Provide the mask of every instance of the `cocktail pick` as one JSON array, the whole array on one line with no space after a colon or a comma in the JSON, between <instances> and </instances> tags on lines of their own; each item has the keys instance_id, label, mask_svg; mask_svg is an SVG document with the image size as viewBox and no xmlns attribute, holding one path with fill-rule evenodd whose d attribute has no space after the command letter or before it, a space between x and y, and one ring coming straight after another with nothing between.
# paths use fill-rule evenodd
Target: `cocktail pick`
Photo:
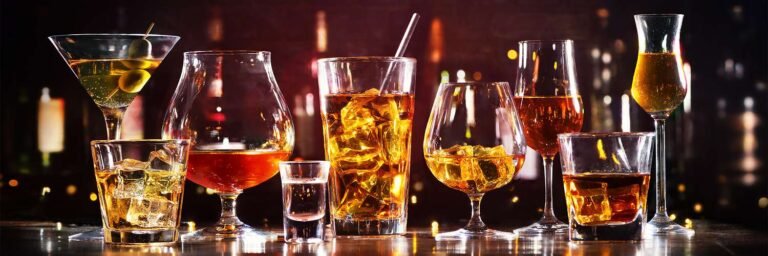
<instances>
[{"instance_id":1,"label":"cocktail pick","mask_svg":"<svg viewBox=\"0 0 768 256\"><path fill-rule=\"evenodd\" d=\"M406 49L410 41L416 26L420 17L419 13L413 13L412 17L400 42L398 49L396 50L395 57L403 57ZM391 63L388 69L384 80L379 88L379 94L382 94L389 79L390 73L392 69Z\"/></svg>"}]
</instances>

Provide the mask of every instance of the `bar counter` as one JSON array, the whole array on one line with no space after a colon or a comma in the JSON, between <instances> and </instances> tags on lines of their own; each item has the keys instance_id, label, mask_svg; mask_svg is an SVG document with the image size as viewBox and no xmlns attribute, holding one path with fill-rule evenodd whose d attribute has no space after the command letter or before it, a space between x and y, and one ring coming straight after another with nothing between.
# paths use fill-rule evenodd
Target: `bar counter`
<instances>
[{"instance_id":1,"label":"bar counter","mask_svg":"<svg viewBox=\"0 0 768 256\"><path fill-rule=\"evenodd\" d=\"M78 227L46 222L0 222L0 254L5 255L120 255L144 253L170 255L235 255L239 254L302 255L310 254L315 255L438 255L461 254L484 255L509 254L516 255L768 255L768 233L748 230L727 224L707 223L697 223L695 235L691 238L681 237L649 237L640 242L569 242L566 237L542 237L538 239L521 238L505 241L485 241L479 240L457 241L435 241L429 228L414 227L404 236L384 238L346 239L335 239L321 244L309 245L290 245L280 241L262 241L251 239L235 241L194 244L179 243L174 246L136 247L125 247L106 245L99 242L68 242L68 235L95 229L95 227Z\"/></svg>"}]
</instances>

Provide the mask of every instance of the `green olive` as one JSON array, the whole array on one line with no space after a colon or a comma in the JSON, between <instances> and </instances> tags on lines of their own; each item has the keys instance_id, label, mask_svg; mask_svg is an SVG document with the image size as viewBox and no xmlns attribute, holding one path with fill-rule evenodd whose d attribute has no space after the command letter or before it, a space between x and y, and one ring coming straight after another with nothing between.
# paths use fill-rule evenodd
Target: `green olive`
<instances>
[{"instance_id":1,"label":"green olive","mask_svg":"<svg viewBox=\"0 0 768 256\"><path fill-rule=\"evenodd\" d=\"M139 93L145 84L151 77L150 73L144 70L139 69L137 70L133 70L123 73L120 77L118 81L118 87L123 91L127 93Z\"/></svg>"},{"instance_id":2,"label":"green olive","mask_svg":"<svg viewBox=\"0 0 768 256\"><path fill-rule=\"evenodd\" d=\"M129 69L147 69L151 67L152 66L152 62L147 60L133 59L129 59L125 60L121 60L120 62Z\"/></svg>"},{"instance_id":3,"label":"green olive","mask_svg":"<svg viewBox=\"0 0 768 256\"><path fill-rule=\"evenodd\" d=\"M152 53L152 46L151 42L146 39L134 39L130 44L128 50L128 57L131 59L141 59L152 58L151 51Z\"/></svg>"}]
</instances>

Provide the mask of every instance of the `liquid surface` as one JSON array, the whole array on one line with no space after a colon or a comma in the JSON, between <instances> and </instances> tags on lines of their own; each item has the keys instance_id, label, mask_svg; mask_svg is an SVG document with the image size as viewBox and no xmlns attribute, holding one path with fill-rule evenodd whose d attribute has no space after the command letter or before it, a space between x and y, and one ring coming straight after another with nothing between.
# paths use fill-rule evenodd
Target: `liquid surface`
<instances>
[{"instance_id":1,"label":"liquid surface","mask_svg":"<svg viewBox=\"0 0 768 256\"><path fill-rule=\"evenodd\" d=\"M326 158L331 162L330 183L331 210L333 217L354 220L389 219L404 216L405 203L407 194L411 133L414 100L413 95L397 94L379 95L378 90L372 89L361 94L342 94L326 95L322 112L324 137L326 146Z\"/></svg>"},{"instance_id":2,"label":"liquid surface","mask_svg":"<svg viewBox=\"0 0 768 256\"><path fill-rule=\"evenodd\" d=\"M581 130L583 122L583 110L581 96L523 96L514 98L524 130L527 145L542 155L549 156L553 156L557 154L559 150L559 146L557 140L557 134L562 133L577 132Z\"/></svg>"},{"instance_id":3,"label":"liquid surface","mask_svg":"<svg viewBox=\"0 0 768 256\"><path fill-rule=\"evenodd\" d=\"M211 150L207 151L193 150L189 154L187 176L189 180L204 187L213 189L219 192L229 193L240 192L240 191L260 184L274 176L278 171L278 165L279 161L286 160L290 154L284 151L229 151Z\"/></svg>"},{"instance_id":4,"label":"liquid surface","mask_svg":"<svg viewBox=\"0 0 768 256\"><path fill-rule=\"evenodd\" d=\"M682 67L682 61L676 54L670 53L641 53L638 58L631 89L632 96L639 105L647 112L653 116L658 115L664 118L679 105L684 99L687 92L687 88Z\"/></svg>"},{"instance_id":5,"label":"liquid surface","mask_svg":"<svg viewBox=\"0 0 768 256\"><path fill-rule=\"evenodd\" d=\"M159 65L162 60L154 59L77 59L75 60L70 60L69 65L76 74L81 84L86 90L93 100L99 107L114 108L118 108L127 107L141 90Z\"/></svg>"},{"instance_id":6,"label":"liquid surface","mask_svg":"<svg viewBox=\"0 0 768 256\"><path fill-rule=\"evenodd\" d=\"M425 157L428 166L434 176L441 182L449 187L463 192L469 194L475 194L487 192L501 187L509 183L515 176L522 166L524 161L524 155L507 155L502 146L493 147L471 146L456 146L435 152Z\"/></svg>"},{"instance_id":7,"label":"liquid surface","mask_svg":"<svg viewBox=\"0 0 768 256\"><path fill-rule=\"evenodd\" d=\"M582 225L605 224L624 224L634 221L638 213L645 210L650 178L650 173L641 174L637 173L619 174L604 174L586 173L576 175L564 174L563 178L567 204L569 209L568 211L577 222Z\"/></svg>"}]
</instances>

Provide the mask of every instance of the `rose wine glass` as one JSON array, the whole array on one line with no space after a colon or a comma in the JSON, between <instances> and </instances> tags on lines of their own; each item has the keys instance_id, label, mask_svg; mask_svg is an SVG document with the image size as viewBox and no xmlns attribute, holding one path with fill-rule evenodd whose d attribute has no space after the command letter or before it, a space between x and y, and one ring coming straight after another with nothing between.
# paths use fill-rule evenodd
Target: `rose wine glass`
<instances>
[{"instance_id":1,"label":"rose wine glass","mask_svg":"<svg viewBox=\"0 0 768 256\"><path fill-rule=\"evenodd\" d=\"M578 92L575 68L573 40L559 40L557 41L524 41L519 43L519 68L514 99L522 122L525 136L528 146L538 152L543 159L545 188L545 201L542 219L526 227L516 229L515 232L524 236L536 236L549 233L565 234L569 227L554 215L552 204L552 191L553 161L559 150L557 134L581 131L583 120L583 111L582 100Z\"/></svg>"}]
</instances>

